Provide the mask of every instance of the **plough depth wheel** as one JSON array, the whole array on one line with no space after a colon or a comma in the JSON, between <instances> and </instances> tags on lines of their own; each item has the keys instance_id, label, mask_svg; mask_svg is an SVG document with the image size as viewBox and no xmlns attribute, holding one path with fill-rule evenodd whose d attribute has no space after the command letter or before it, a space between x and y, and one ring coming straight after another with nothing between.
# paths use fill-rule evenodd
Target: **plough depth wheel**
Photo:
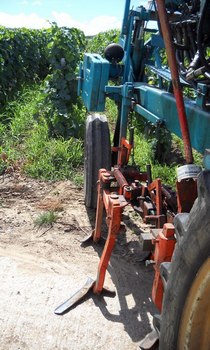
<instances>
[{"instance_id":1,"label":"plough depth wheel","mask_svg":"<svg viewBox=\"0 0 210 350\"><path fill-rule=\"evenodd\" d=\"M97 202L97 185L98 175L99 169L104 168L110 171L111 163L111 153L110 136L109 129L106 116L104 115L94 114L87 117L86 126L85 151L85 182L84 186L85 196L85 206L92 208L96 208Z\"/></svg>"}]
</instances>

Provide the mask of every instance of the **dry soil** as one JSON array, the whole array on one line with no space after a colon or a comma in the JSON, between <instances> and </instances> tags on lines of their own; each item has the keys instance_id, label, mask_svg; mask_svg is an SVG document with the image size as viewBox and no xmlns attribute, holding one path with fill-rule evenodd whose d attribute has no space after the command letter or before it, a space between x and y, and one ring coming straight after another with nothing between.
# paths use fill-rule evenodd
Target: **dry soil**
<instances>
[{"instance_id":1,"label":"dry soil","mask_svg":"<svg viewBox=\"0 0 210 350\"><path fill-rule=\"evenodd\" d=\"M141 230L145 228L141 221L135 217L131 209L127 208L124 217L127 232L122 232L119 236L111 259L106 277L106 285L116 290L116 297L94 295L90 292L85 300L62 316L54 315L54 309L64 301L86 281L87 276L95 277L97 272L97 266L103 250L103 243L81 246L81 241L92 229L94 225L94 211L87 211L83 201L83 192L81 188L77 188L70 181L60 182L46 182L33 180L20 175L11 174L0 178L0 327L1 331L0 344L0 350L20 350L24 349L41 350L50 350L57 349L62 350L130 350L137 349L139 341L152 329L152 315L156 312L151 300L151 290L153 275L153 270L151 266L147 268L142 260L144 254L139 243L139 237ZM57 212L58 216L57 222L50 226L37 227L34 222L42 213L51 210ZM105 225L103 231L106 236Z\"/></svg>"}]
</instances>

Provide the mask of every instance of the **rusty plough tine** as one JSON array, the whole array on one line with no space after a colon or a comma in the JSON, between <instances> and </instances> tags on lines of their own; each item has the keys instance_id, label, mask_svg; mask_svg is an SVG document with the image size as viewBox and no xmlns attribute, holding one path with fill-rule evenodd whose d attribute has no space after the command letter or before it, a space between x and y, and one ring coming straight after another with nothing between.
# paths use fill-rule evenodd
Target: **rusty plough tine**
<instances>
[{"instance_id":1,"label":"rusty plough tine","mask_svg":"<svg viewBox=\"0 0 210 350\"><path fill-rule=\"evenodd\" d=\"M95 294L100 294L102 293L97 293L97 291L94 291L94 287L97 281L90 277L88 277L85 283L80 289L73 293L72 294L67 300L55 309L54 313L58 315L61 315L68 311L72 306L76 304L84 298L92 288ZM104 286L102 290L105 294L112 295L112 296L116 294L114 290Z\"/></svg>"},{"instance_id":2,"label":"rusty plough tine","mask_svg":"<svg viewBox=\"0 0 210 350\"><path fill-rule=\"evenodd\" d=\"M110 259L115 243L117 235L120 229L121 217L121 213L122 209L125 205L125 203L121 203L118 196L111 195L109 199L110 203L109 214L110 217L109 222L109 227L108 234L102 255L99 262L98 269L97 277L95 280L89 277L83 286L77 291L72 294L68 300L67 300L55 309L54 313L58 315L62 315L71 307L77 303L92 289L94 294L100 294L103 292L107 292L113 294L116 292L104 287L105 276ZM101 211L98 215L96 222L96 229L92 232L90 236L86 237L85 241L86 241L92 238L95 243L101 238L101 230L100 230L102 218L102 214Z\"/></svg>"},{"instance_id":3,"label":"rusty plough tine","mask_svg":"<svg viewBox=\"0 0 210 350\"><path fill-rule=\"evenodd\" d=\"M87 235L80 241L81 245L82 245L89 242L93 239L93 232L90 233L92 234Z\"/></svg>"},{"instance_id":4,"label":"rusty plough tine","mask_svg":"<svg viewBox=\"0 0 210 350\"><path fill-rule=\"evenodd\" d=\"M85 296L93 287L95 283L95 280L90 277L88 277L85 283L80 289L73 293L72 294L67 300L55 309L54 313L58 315L61 315L67 311L71 307L85 297Z\"/></svg>"}]
</instances>

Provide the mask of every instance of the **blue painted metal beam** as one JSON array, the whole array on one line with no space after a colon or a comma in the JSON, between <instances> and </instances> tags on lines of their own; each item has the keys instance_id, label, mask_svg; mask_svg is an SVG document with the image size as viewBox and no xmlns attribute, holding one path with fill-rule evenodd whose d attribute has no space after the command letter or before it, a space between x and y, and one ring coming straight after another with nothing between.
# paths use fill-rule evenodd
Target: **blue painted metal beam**
<instances>
[{"instance_id":1,"label":"blue painted metal beam","mask_svg":"<svg viewBox=\"0 0 210 350\"><path fill-rule=\"evenodd\" d=\"M134 93L136 97L136 104L134 104L134 110L148 120L153 123L159 120L164 121L166 126L168 130L180 137L181 137L180 127L177 113L176 102L174 96L170 93L164 91L157 88L146 85L141 83L139 84L135 84ZM210 125L210 115L209 111L200 108L196 103L196 102L185 98L185 106L190 132L192 147L198 151L203 154L206 148L210 148L210 139L209 135Z\"/></svg>"},{"instance_id":2,"label":"blue painted metal beam","mask_svg":"<svg viewBox=\"0 0 210 350\"><path fill-rule=\"evenodd\" d=\"M128 31L128 19L130 7L130 0L126 0L125 5L124 14L122 26L121 33L121 35L126 35Z\"/></svg>"},{"instance_id":3,"label":"blue painted metal beam","mask_svg":"<svg viewBox=\"0 0 210 350\"><path fill-rule=\"evenodd\" d=\"M105 103L106 95L117 102L121 101L121 117L120 132L121 136L125 137L126 133L128 113L133 108L139 114L154 124L161 120L164 121L168 130L181 137L181 133L174 96L170 93L150 85L143 83L126 83L119 86L107 86L109 78L111 64L99 55L93 54L85 54L83 66L80 67L81 75L79 89L82 93L83 100L86 106L89 111L105 111ZM204 102L202 96L195 101L185 99L185 106L190 132L192 147L203 154L206 148L210 148L209 127L210 129L210 113L203 108ZM200 89L203 89L200 83Z\"/></svg>"}]
</instances>

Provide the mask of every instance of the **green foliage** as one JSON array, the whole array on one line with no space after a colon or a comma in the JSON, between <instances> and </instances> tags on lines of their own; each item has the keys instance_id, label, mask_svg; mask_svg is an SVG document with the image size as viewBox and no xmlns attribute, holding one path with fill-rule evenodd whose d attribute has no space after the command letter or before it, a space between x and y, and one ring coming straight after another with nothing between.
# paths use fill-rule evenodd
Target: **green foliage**
<instances>
[{"instance_id":1,"label":"green foliage","mask_svg":"<svg viewBox=\"0 0 210 350\"><path fill-rule=\"evenodd\" d=\"M6 162L4 160L0 159L0 175L4 174L5 170L6 170L7 166Z\"/></svg>"},{"instance_id":2,"label":"green foliage","mask_svg":"<svg viewBox=\"0 0 210 350\"><path fill-rule=\"evenodd\" d=\"M63 179L76 177L77 183L81 182L81 175L74 176L83 162L83 144L85 117L86 111L76 94L76 85L77 67L85 46L85 36L80 30L73 28L59 27L54 23L49 30L8 29L1 27L0 38L0 100L1 105L0 124L0 152L5 152L8 158L6 163L0 158L0 173L4 172L7 166L20 162L23 169L31 176L44 179ZM34 81L40 81L45 78L40 86L34 85ZM2 90L5 94L1 96Z\"/></svg>"},{"instance_id":3,"label":"green foliage","mask_svg":"<svg viewBox=\"0 0 210 350\"><path fill-rule=\"evenodd\" d=\"M49 65L47 47L48 43L50 40L50 30L35 30L23 28L19 29L9 29L1 26L0 29L0 104L4 105L9 98L10 100L14 93L16 93L23 83L34 82L39 78L42 79L49 73Z\"/></svg>"},{"instance_id":4,"label":"green foliage","mask_svg":"<svg viewBox=\"0 0 210 350\"><path fill-rule=\"evenodd\" d=\"M61 179L70 178L75 168L81 165L83 161L82 141L72 138L65 140L61 138L57 139L53 139L49 138L47 125L45 121L41 122L34 127L33 134L26 140L25 145L25 152L27 155L27 160L24 167L25 171L31 176L36 178L47 179L55 179L53 180Z\"/></svg>"},{"instance_id":5,"label":"green foliage","mask_svg":"<svg viewBox=\"0 0 210 350\"><path fill-rule=\"evenodd\" d=\"M179 149L181 153L183 158L184 158L184 147L183 140L177 136L173 134L172 134L174 146L174 148ZM203 155L194 149L193 148L193 153L194 163L202 167L203 165Z\"/></svg>"},{"instance_id":6,"label":"green foliage","mask_svg":"<svg viewBox=\"0 0 210 350\"><path fill-rule=\"evenodd\" d=\"M166 163L168 163L169 156L171 152L172 148L172 137L171 133L167 130L163 122L160 122L155 125L154 125L138 115L136 115L133 124L134 122L135 130L136 128L136 133L141 132L139 133L144 134L145 140L146 138L149 143L152 151L152 155L151 155L153 162Z\"/></svg>"},{"instance_id":7,"label":"green foliage","mask_svg":"<svg viewBox=\"0 0 210 350\"><path fill-rule=\"evenodd\" d=\"M46 115L46 119L48 123L50 130L52 136L60 135L66 138L71 136L80 137L84 130L84 110L80 101L77 101L77 69L79 61L82 59L82 53L85 47L85 36L79 29L63 27L59 28L54 22L51 29L51 40L48 46L50 69L50 74L46 77L44 85L45 92L46 94L47 104L50 105L50 109ZM76 102L79 103L77 107L73 106ZM78 108L81 108L81 113L78 113Z\"/></svg>"},{"instance_id":8,"label":"green foliage","mask_svg":"<svg viewBox=\"0 0 210 350\"><path fill-rule=\"evenodd\" d=\"M1 27L0 38L0 103L5 104L6 101L10 100L0 113L0 152L5 152L9 158L7 163L0 158L0 173L4 172L7 165L15 163L17 160L22 162L22 166L26 173L36 178L57 180L69 178L74 180L81 185L83 175L81 169L83 161L83 141L84 133L85 109L76 96L76 84L77 66L85 46L85 37L78 29L59 28L54 23L49 30L37 31L22 29L12 30ZM176 174L175 170L177 165L173 164L168 165L164 164L171 139L162 126L152 128L138 118L134 125L136 130L135 137L135 162L143 168L148 164L152 165L153 178L159 177L166 183L174 186ZM105 33L101 33L89 40L85 50L103 55L106 46L113 42L118 42L120 31L112 30ZM117 116L117 108L113 101L108 100L106 104L107 112L110 121L111 131L113 131ZM44 78L40 86L34 86L34 82ZM24 87L28 83L33 83L33 88ZM15 99L11 100L14 95Z\"/></svg>"},{"instance_id":9,"label":"green foliage","mask_svg":"<svg viewBox=\"0 0 210 350\"><path fill-rule=\"evenodd\" d=\"M107 117L109 121L110 130L111 132L114 131L118 114L118 109L116 103L114 101L110 99L106 99L106 103L105 112Z\"/></svg>"},{"instance_id":10,"label":"green foliage","mask_svg":"<svg viewBox=\"0 0 210 350\"><path fill-rule=\"evenodd\" d=\"M77 67L85 46L85 38L83 32L74 28L58 27L54 22L50 29L45 30L17 29L8 29L0 26L0 103L2 112L7 101L11 100L17 97L24 84L33 83L45 79L43 90L44 106L45 117L48 122L50 130L52 136L61 136L66 137L73 136L80 137L84 122L81 121L82 117L78 119L78 112L74 106L77 102L82 109L81 101L77 101L77 94L76 90L77 84L76 78L77 74ZM8 122L8 116L2 116L4 123ZM22 116L20 122L24 122ZM17 126L15 128L17 132Z\"/></svg>"},{"instance_id":11,"label":"green foliage","mask_svg":"<svg viewBox=\"0 0 210 350\"><path fill-rule=\"evenodd\" d=\"M1 135L0 152L5 152L8 157L8 164L13 164L17 161L21 161L22 167L27 174L36 178L49 179L62 179L69 178L73 179L75 173L81 166L83 162L83 141L72 137L67 140L61 137L55 139L50 137L48 125L44 117L48 110L48 107L45 103L45 99L38 85L31 89L24 88L22 94L19 94L19 98L14 101L9 103L5 109L4 114L11 122L7 127L0 123L0 131ZM0 171L5 169L5 164L1 160L0 167ZM0 120L3 118L0 114ZM73 108L77 109L77 105Z\"/></svg>"},{"instance_id":12,"label":"green foliage","mask_svg":"<svg viewBox=\"0 0 210 350\"><path fill-rule=\"evenodd\" d=\"M24 154L24 143L26 138L31 136L34 124L36 123L34 117L36 114L39 107L40 102L43 98L39 90L39 86L35 86L32 90L32 88L29 89L25 87L22 89L22 93L19 93L19 97L15 100L8 103L4 110L4 113L0 115L0 120L2 121L7 120L7 125L1 124L0 130L2 127L4 131L1 136L1 143L2 149L8 156L8 157L14 161L25 155Z\"/></svg>"},{"instance_id":13,"label":"green foliage","mask_svg":"<svg viewBox=\"0 0 210 350\"><path fill-rule=\"evenodd\" d=\"M44 226L52 226L52 224L56 222L58 218L58 215L52 211L50 211L45 213L39 214L41 215L34 220L34 225L39 227Z\"/></svg>"},{"instance_id":14,"label":"green foliage","mask_svg":"<svg viewBox=\"0 0 210 350\"><path fill-rule=\"evenodd\" d=\"M148 141L148 138L141 132L136 132L135 137L134 148L135 146L135 160L136 164L138 164L142 170L146 170L146 165L149 164L152 166L152 173L153 179L157 178L161 178L162 182L169 185L173 187L175 186L176 174L176 169L178 165L174 163L170 164L162 163L161 165L154 157L153 143Z\"/></svg>"},{"instance_id":15,"label":"green foliage","mask_svg":"<svg viewBox=\"0 0 210 350\"><path fill-rule=\"evenodd\" d=\"M153 153L151 145L142 133L138 132L139 133L135 133L134 143L135 151L135 162L141 167L145 167L145 165L150 164L152 164L153 159Z\"/></svg>"},{"instance_id":16,"label":"green foliage","mask_svg":"<svg viewBox=\"0 0 210 350\"><path fill-rule=\"evenodd\" d=\"M83 138L84 136L84 129L85 125L86 111L84 106L78 97L76 104L69 103L69 108L67 105L65 111L61 108L61 110L57 105L56 107L52 101L47 94L46 99L43 108L42 116L45 118L48 125L49 131L50 136L54 137L58 137L62 136L66 139L70 137Z\"/></svg>"},{"instance_id":17,"label":"green foliage","mask_svg":"<svg viewBox=\"0 0 210 350\"><path fill-rule=\"evenodd\" d=\"M104 32L102 32L88 40L87 46L86 49L87 52L96 53L97 53L103 56L104 55L104 51L107 46L112 43L118 43L119 41L120 31L116 29L115 29Z\"/></svg>"},{"instance_id":18,"label":"green foliage","mask_svg":"<svg viewBox=\"0 0 210 350\"><path fill-rule=\"evenodd\" d=\"M152 165L152 169L153 179L155 179L160 178L163 184L166 184L170 186L174 189L175 189L175 185L177 180L177 175L176 170L178 166L178 164L171 164L171 165L155 163L155 164Z\"/></svg>"},{"instance_id":19,"label":"green foliage","mask_svg":"<svg viewBox=\"0 0 210 350\"><path fill-rule=\"evenodd\" d=\"M149 124L147 127L149 132L148 139L151 144L153 152L153 157L154 161L158 161L160 163L166 163L167 161L168 155L170 154L172 145L172 138L171 134L166 128L164 124L160 122L155 125L153 125Z\"/></svg>"},{"instance_id":20,"label":"green foliage","mask_svg":"<svg viewBox=\"0 0 210 350\"><path fill-rule=\"evenodd\" d=\"M6 126L2 124L0 124L0 147L2 143L2 139L4 138L6 131Z\"/></svg>"}]
</instances>

